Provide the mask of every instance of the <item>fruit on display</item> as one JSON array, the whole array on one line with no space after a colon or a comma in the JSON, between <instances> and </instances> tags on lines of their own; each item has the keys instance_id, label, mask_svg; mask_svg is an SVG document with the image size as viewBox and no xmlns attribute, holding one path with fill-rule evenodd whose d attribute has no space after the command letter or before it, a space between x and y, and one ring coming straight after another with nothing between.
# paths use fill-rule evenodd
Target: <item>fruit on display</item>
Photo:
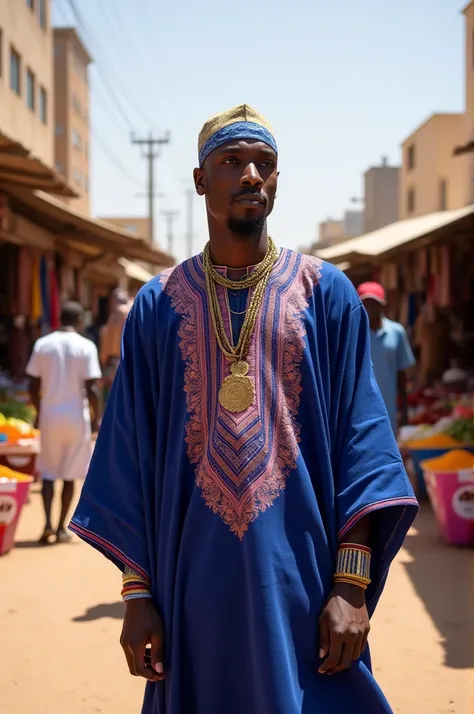
<instances>
[{"instance_id":1,"label":"fruit on display","mask_svg":"<svg viewBox=\"0 0 474 714\"><path fill-rule=\"evenodd\" d=\"M0 411L0 435L6 436L6 442L9 444L16 444L22 440L33 439L38 437L39 433L31 424L23 420L11 417L7 417L2 413Z\"/></svg>"},{"instance_id":2,"label":"fruit on display","mask_svg":"<svg viewBox=\"0 0 474 714\"><path fill-rule=\"evenodd\" d=\"M0 414L7 418L19 419L32 425L35 421L36 413L34 407L17 401L7 401L3 402L0 402Z\"/></svg>"},{"instance_id":3,"label":"fruit on display","mask_svg":"<svg viewBox=\"0 0 474 714\"><path fill-rule=\"evenodd\" d=\"M454 421L445 429L445 433L457 441L463 444L474 444L474 420L472 416L467 418L459 418Z\"/></svg>"}]
</instances>

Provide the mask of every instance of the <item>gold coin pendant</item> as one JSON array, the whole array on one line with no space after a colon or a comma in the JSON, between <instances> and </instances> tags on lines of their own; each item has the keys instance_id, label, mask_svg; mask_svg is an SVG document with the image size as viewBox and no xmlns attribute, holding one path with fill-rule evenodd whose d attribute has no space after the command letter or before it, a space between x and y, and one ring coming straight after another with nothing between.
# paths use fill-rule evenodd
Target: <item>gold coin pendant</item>
<instances>
[{"instance_id":1,"label":"gold coin pendant","mask_svg":"<svg viewBox=\"0 0 474 714\"><path fill-rule=\"evenodd\" d=\"M239 413L244 411L254 404L255 398L255 388L253 380L247 375L249 368L248 364L243 361L232 363L231 368L232 374L227 377L222 384L219 394L219 401L222 407L228 411L234 413Z\"/></svg>"}]
</instances>

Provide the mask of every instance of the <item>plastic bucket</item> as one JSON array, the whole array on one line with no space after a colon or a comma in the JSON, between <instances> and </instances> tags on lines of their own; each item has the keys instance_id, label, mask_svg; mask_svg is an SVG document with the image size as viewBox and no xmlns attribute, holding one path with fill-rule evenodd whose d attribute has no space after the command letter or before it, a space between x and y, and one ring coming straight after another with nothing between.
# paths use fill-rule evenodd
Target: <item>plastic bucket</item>
<instances>
[{"instance_id":1,"label":"plastic bucket","mask_svg":"<svg viewBox=\"0 0 474 714\"><path fill-rule=\"evenodd\" d=\"M424 473L428 494L442 534L447 543L458 546L474 547L474 469L464 469L457 472L434 472L427 469Z\"/></svg>"},{"instance_id":2,"label":"plastic bucket","mask_svg":"<svg viewBox=\"0 0 474 714\"><path fill-rule=\"evenodd\" d=\"M414 467L417 483L417 495L420 500L426 500L428 496L423 470L421 464L423 461L433 459L441 456L455 448L465 448L470 451L473 452L472 446L466 447L461 445L454 447L449 447L426 449L415 449L407 448L407 451L412 461Z\"/></svg>"},{"instance_id":3,"label":"plastic bucket","mask_svg":"<svg viewBox=\"0 0 474 714\"><path fill-rule=\"evenodd\" d=\"M34 478L19 474L19 480L11 479L0 479L0 556L9 552L13 546L17 527L23 507L28 497L29 487Z\"/></svg>"}]
</instances>

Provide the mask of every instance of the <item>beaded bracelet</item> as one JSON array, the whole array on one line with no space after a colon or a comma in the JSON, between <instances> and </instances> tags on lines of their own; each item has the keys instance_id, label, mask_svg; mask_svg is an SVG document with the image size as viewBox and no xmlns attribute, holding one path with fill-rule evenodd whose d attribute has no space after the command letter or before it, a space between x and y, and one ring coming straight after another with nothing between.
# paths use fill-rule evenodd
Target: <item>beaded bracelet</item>
<instances>
[{"instance_id":1,"label":"beaded bracelet","mask_svg":"<svg viewBox=\"0 0 474 714\"><path fill-rule=\"evenodd\" d=\"M347 543L344 543L339 546L337 557L337 562L336 571L334 577L334 582L353 584L365 589L371 583L370 575L371 549L365 546Z\"/></svg>"},{"instance_id":2,"label":"beaded bracelet","mask_svg":"<svg viewBox=\"0 0 474 714\"><path fill-rule=\"evenodd\" d=\"M144 578L127 567L122 576L122 587L121 596L123 601L125 602L129 600L141 598L152 598L148 581Z\"/></svg>"}]
</instances>

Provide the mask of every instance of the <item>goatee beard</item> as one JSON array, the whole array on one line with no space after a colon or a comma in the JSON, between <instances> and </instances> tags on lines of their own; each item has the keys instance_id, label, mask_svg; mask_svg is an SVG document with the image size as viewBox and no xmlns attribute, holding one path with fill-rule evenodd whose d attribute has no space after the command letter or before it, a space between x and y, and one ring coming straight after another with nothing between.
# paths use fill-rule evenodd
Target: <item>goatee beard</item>
<instances>
[{"instance_id":1,"label":"goatee beard","mask_svg":"<svg viewBox=\"0 0 474 714\"><path fill-rule=\"evenodd\" d=\"M265 227L265 218L253 219L238 219L234 217L229 217L228 224L228 229L235 235L244 239L260 239L261 236Z\"/></svg>"}]
</instances>

